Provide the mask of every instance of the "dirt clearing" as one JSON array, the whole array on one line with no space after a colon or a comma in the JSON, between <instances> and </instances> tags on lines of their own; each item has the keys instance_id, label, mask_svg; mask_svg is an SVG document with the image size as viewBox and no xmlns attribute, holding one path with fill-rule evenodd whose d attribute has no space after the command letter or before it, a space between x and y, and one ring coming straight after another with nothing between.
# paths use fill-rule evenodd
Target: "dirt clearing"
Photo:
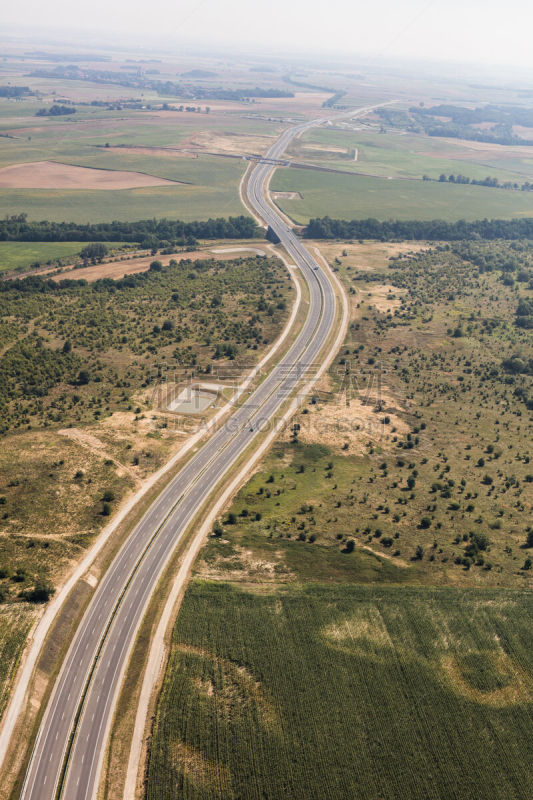
<instances>
[{"instance_id":1,"label":"dirt clearing","mask_svg":"<svg viewBox=\"0 0 533 800\"><path fill-rule=\"evenodd\" d=\"M126 275L134 274L147 271L153 261L158 260L166 267L172 259L178 262L185 260L195 261L203 259L230 260L244 256L248 254L264 255L265 251L257 248L244 247L213 249L207 248L195 251L185 252L163 256L159 254L155 256L128 257L124 256L119 260L111 261L85 267L74 268L62 271L52 276L53 280L60 281L66 278L78 280L83 279L92 282L104 278L118 279ZM44 274L51 270L43 271L38 274Z\"/></svg>"},{"instance_id":2,"label":"dirt clearing","mask_svg":"<svg viewBox=\"0 0 533 800\"><path fill-rule=\"evenodd\" d=\"M11 165L0 169L0 188L9 189L47 189L116 190L158 186L167 184L171 185L176 182L153 176L136 172L97 169L76 166L46 161Z\"/></svg>"}]
</instances>

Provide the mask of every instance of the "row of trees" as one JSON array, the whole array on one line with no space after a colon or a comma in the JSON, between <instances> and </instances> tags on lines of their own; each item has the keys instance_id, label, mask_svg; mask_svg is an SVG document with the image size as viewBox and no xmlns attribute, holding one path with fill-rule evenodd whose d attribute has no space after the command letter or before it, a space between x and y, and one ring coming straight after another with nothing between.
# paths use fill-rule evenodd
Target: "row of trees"
<instances>
[{"instance_id":1,"label":"row of trees","mask_svg":"<svg viewBox=\"0 0 533 800\"><path fill-rule=\"evenodd\" d=\"M38 69L30 73L30 77L39 77L83 81L104 84L115 84L132 88L155 91L160 95L199 99L234 100L238 101L247 98L257 97L262 98L278 98L293 97L294 93L286 90L274 88L246 87L235 89L208 86L155 79L141 73L123 75L116 71L88 69L69 64L70 65Z\"/></svg>"},{"instance_id":2,"label":"row of trees","mask_svg":"<svg viewBox=\"0 0 533 800\"><path fill-rule=\"evenodd\" d=\"M507 220L489 219L473 221L459 220L455 223L442 220L390 220L382 221L372 218L360 220L343 220L333 219L326 217L311 219L304 232L304 237L318 239L370 239L383 241L404 240L457 241L477 239L493 240L500 239L533 239L533 218L524 218Z\"/></svg>"},{"instance_id":3,"label":"row of trees","mask_svg":"<svg viewBox=\"0 0 533 800\"><path fill-rule=\"evenodd\" d=\"M439 182L448 182L458 184L475 185L493 188L511 189L525 191L533 191L533 184L528 181L521 183L508 181L500 183L497 177L488 176L483 179L476 179L460 174L451 174L447 176L444 172L439 177ZM428 181L435 180L424 174L423 180Z\"/></svg>"},{"instance_id":4,"label":"row of trees","mask_svg":"<svg viewBox=\"0 0 533 800\"><path fill-rule=\"evenodd\" d=\"M43 116L50 116L54 117L59 116L71 115L75 113L77 109L71 106L63 105L59 104L55 104L48 108L41 108L36 112L36 116L42 117Z\"/></svg>"},{"instance_id":5,"label":"row of trees","mask_svg":"<svg viewBox=\"0 0 533 800\"><path fill-rule=\"evenodd\" d=\"M107 223L88 224L68 222L28 221L26 213L7 217L0 221L0 241L48 241L52 242L67 241L113 241L134 242L159 247L159 242L186 244L197 239L242 238L251 238L259 236L259 229L252 218L244 216L212 219L187 223L179 220L161 219L142 220L134 222L115 221Z\"/></svg>"},{"instance_id":6,"label":"row of trees","mask_svg":"<svg viewBox=\"0 0 533 800\"><path fill-rule=\"evenodd\" d=\"M25 86L18 86L4 85L0 87L0 97L11 98L20 98L26 96L30 96L34 94L29 87Z\"/></svg>"}]
</instances>

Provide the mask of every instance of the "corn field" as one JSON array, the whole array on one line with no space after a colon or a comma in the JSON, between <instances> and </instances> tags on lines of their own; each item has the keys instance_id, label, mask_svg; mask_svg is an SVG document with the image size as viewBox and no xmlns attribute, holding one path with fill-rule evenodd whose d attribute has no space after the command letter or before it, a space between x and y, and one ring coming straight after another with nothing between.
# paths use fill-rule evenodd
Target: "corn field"
<instances>
[{"instance_id":1,"label":"corn field","mask_svg":"<svg viewBox=\"0 0 533 800\"><path fill-rule=\"evenodd\" d=\"M487 800L531 800L533 781L533 600L527 592L504 590L472 590L350 586L291 588L271 594L246 593L228 584L195 581L188 590L174 632L172 651L155 719L147 777L147 800L282 800Z\"/></svg>"}]
</instances>

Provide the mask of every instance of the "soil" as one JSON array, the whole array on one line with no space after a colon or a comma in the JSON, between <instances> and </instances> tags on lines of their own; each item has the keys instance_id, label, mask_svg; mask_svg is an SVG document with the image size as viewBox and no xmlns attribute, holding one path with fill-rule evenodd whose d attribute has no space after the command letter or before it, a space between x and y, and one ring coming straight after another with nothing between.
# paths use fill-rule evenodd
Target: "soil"
<instances>
[{"instance_id":1,"label":"soil","mask_svg":"<svg viewBox=\"0 0 533 800\"><path fill-rule=\"evenodd\" d=\"M161 178L136 172L96 169L76 166L46 161L11 165L0 169L0 188L16 189L118 190L165 185L171 185L175 182Z\"/></svg>"}]
</instances>

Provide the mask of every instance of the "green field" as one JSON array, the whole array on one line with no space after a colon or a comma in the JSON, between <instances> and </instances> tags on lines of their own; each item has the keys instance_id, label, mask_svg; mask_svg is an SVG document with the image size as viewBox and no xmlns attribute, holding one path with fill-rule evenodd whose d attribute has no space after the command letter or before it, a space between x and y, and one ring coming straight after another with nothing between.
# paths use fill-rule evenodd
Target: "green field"
<instances>
[{"instance_id":1,"label":"green field","mask_svg":"<svg viewBox=\"0 0 533 800\"><path fill-rule=\"evenodd\" d=\"M270 186L273 191L288 192L299 192L304 199L280 199L276 201L282 210L299 224L306 224L311 217L329 216L333 218L352 219L375 217L380 220L393 219L441 219L452 221L460 219L509 218L524 216L533 216L533 192L509 191L485 187L416 181L405 181L315 172L292 169L282 169L275 172Z\"/></svg>"},{"instance_id":2,"label":"green field","mask_svg":"<svg viewBox=\"0 0 533 800\"><path fill-rule=\"evenodd\" d=\"M0 242L0 271L12 270L29 266L37 262L44 266L49 260L61 259L69 259L75 257L86 246L87 242ZM108 247L120 246L120 242L107 243Z\"/></svg>"},{"instance_id":3,"label":"green field","mask_svg":"<svg viewBox=\"0 0 533 800\"><path fill-rule=\"evenodd\" d=\"M38 189L28 190L0 189L0 215L26 213L31 220L71 221L76 222L105 222L113 220L135 220L156 217L177 218L189 221L237 215L246 213L239 199L238 185L245 168L244 162L212 158L186 159L176 159L180 163L164 158L151 158L145 159L132 157L108 160L107 165L112 169L133 169L185 182L181 184L125 190L52 190ZM93 159L64 158L65 163L77 163L84 166L101 166L102 158L97 154Z\"/></svg>"},{"instance_id":4,"label":"green field","mask_svg":"<svg viewBox=\"0 0 533 800\"><path fill-rule=\"evenodd\" d=\"M5 709L9 696L9 689L21 655L28 632L36 617L36 610L27 604L20 604L15 606L0 607L0 720Z\"/></svg>"},{"instance_id":5,"label":"green field","mask_svg":"<svg viewBox=\"0 0 533 800\"><path fill-rule=\"evenodd\" d=\"M236 183L231 189L212 186L180 186L118 191L82 191L36 190L28 191L5 190L0 193L0 215L26 213L29 219L86 223L108 222L113 220L130 221L155 217L193 221L219 217L238 216L246 212L239 199Z\"/></svg>"},{"instance_id":6,"label":"green field","mask_svg":"<svg viewBox=\"0 0 533 800\"><path fill-rule=\"evenodd\" d=\"M503 182L508 181L521 183L533 177L533 147L518 148L486 145L484 149L460 140L452 141L413 134L381 133L365 126L360 130L339 130L327 128L312 129L291 144L289 152L297 159L332 167L380 176L397 176L421 178L425 174L436 180L440 174L462 174L474 179L483 179L489 175ZM337 148L346 152L333 152ZM357 148L357 160L353 159Z\"/></svg>"},{"instance_id":7,"label":"green field","mask_svg":"<svg viewBox=\"0 0 533 800\"><path fill-rule=\"evenodd\" d=\"M147 785L147 800L212 800L268 800L324 798L343 800L531 800L533 746L530 734L533 715L533 636L530 621L533 610L531 593L355 587L349 586L296 588L264 595L240 591L227 584L194 582L188 590L173 636L171 656L155 719Z\"/></svg>"},{"instance_id":8,"label":"green field","mask_svg":"<svg viewBox=\"0 0 533 800\"><path fill-rule=\"evenodd\" d=\"M0 189L0 214L27 213L29 218L86 222L106 221L115 219L128 220L158 216L191 220L242 214L243 210L237 189L247 163L203 154L198 158L188 158L170 154L128 153L116 145L179 147L198 135L229 136L255 134L259 136L275 134L280 126L263 120L255 121L230 115L184 113L167 117L156 112L125 109L117 113L83 106L73 118L34 118L36 103L26 101L18 104L0 102L0 128L5 134L0 155L0 167L29 162L48 161L105 169L137 171L180 182L173 186L126 190L84 190L70 191L35 189L30 190Z\"/></svg>"}]
</instances>

